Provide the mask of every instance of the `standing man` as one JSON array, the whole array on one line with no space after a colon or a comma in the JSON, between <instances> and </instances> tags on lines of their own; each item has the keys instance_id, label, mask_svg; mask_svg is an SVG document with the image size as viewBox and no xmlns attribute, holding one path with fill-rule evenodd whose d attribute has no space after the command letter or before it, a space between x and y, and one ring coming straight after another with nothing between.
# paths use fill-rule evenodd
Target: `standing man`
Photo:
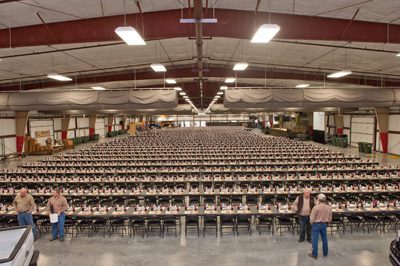
<instances>
[{"instance_id":1,"label":"standing man","mask_svg":"<svg viewBox=\"0 0 400 266\"><path fill-rule=\"evenodd\" d=\"M64 240L64 232L65 216L65 212L68 208L68 204L66 199L64 196L60 195L60 190L59 188L55 188L52 193L53 196L48 200L47 207L49 213L52 214L58 214L58 221L54 223L52 223L52 236L49 240L49 241L53 241L57 239L59 239L62 243Z\"/></svg>"},{"instance_id":2,"label":"standing man","mask_svg":"<svg viewBox=\"0 0 400 266\"><path fill-rule=\"evenodd\" d=\"M307 240L310 244L311 242L311 232L310 215L311 211L315 204L313 198L311 198L311 189L307 187L304 190L304 194L297 197L293 205L295 210L297 211L297 215L299 216L300 234L299 242L303 242L305 240L305 236L307 236Z\"/></svg>"},{"instance_id":3,"label":"standing man","mask_svg":"<svg viewBox=\"0 0 400 266\"><path fill-rule=\"evenodd\" d=\"M318 244L319 236L320 234L323 246L323 255L326 257L328 254L327 226L332 220L332 211L331 207L327 203L326 196L323 194L319 194L317 198L317 205L312 209L310 217L310 221L312 225L312 252L308 255L316 260L318 257Z\"/></svg>"},{"instance_id":4,"label":"standing man","mask_svg":"<svg viewBox=\"0 0 400 266\"><path fill-rule=\"evenodd\" d=\"M18 193L14 199L13 204L15 209L17 213L17 218L19 226L31 225L35 241L39 238L39 232L34 222L33 221L32 211L35 209L35 205L33 197L27 193L27 189L26 188L22 188L19 193Z\"/></svg>"}]
</instances>

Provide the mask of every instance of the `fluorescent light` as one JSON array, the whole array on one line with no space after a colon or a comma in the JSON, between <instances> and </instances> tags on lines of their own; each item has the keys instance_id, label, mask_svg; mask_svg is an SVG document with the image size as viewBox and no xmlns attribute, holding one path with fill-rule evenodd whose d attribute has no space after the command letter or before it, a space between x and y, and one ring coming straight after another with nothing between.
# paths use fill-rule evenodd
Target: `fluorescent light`
<instances>
[{"instance_id":1,"label":"fluorescent light","mask_svg":"<svg viewBox=\"0 0 400 266\"><path fill-rule=\"evenodd\" d=\"M176 80L172 79L165 79L165 82L168 84L176 84L177 83Z\"/></svg>"},{"instance_id":2,"label":"fluorescent light","mask_svg":"<svg viewBox=\"0 0 400 266\"><path fill-rule=\"evenodd\" d=\"M124 27L119 27L115 29L115 33L124 41L129 45L146 45L145 41L143 39L140 35L136 30L136 29L130 26L126 26Z\"/></svg>"},{"instance_id":3,"label":"fluorescent light","mask_svg":"<svg viewBox=\"0 0 400 266\"><path fill-rule=\"evenodd\" d=\"M260 26L254 35L251 41L251 43L268 43L280 30L280 26L275 24L264 24Z\"/></svg>"},{"instance_id":4,"label":"fluorescent light","mask_svg":"<svg viewBox=\"0 0 400 266\"><path fill-rule=\"evenodd\" d=\"M180 87L174 87L174 90L178 91L182 91L182 88Z\"/></svg>"},{"instance_id":5,"label":"fluorescent light","mask_svg":"<svg viewBox=\"0 0 400 266\"><path fill-rule=\"evenodd\" d=\"M188 96L184 95L183 97L184 99L188 99Z\"/></svg>"},{"instance_id":6,"label":"fluorescent light","mask_svg":"<svg viewBox=\"0 0 400 266\"><path fill-rule=\"evenodd\" d=\"M224 93L221 91L216 94L218 95L222 95Z\"/></svg>"},{"instance_id":7,"label":"fluorescent light","mask_svg":"<svg viewBox=\"0 0 400 266\"><path fill-rule=\"evenodd\" d=\"M225 83L234 83L236 79L231 77L225 79Z\"/></svg>"},{"instance_id":8,"label":"fluorescent light","mask_svg":"<svg viewBox=\"0 0 400 266\"><path fill-rule=\"evenodd\" d=\"M295 86L297 87L295 88L306 88L310 86L309 84L300 84Z\"/></svg>"},{"instance_id":9,"label":"fluorescent light","mask_svg":"<svg viewBox=\"0 0 400 266\"><path fill-rule=\"evenodd\" d=\"M180 92L179 95L186 95L186 93L184 92Z\"/></svg>"},{"instance_id":10,"label":"fluorescent light","mask_svg":"<svg viewBox=\"0 0 400 266\"><path fill-rule=\"evenodd\" d=\"M226 86L222 86L221 85L220 90L227 90L229 88Z\"/></svg>"},{"instance_id":11,"label":"fluorescent light","mask_svg":"<svg viewBox=\"0 0 400 266\"><path fill-rule=\"evenodd\" d=\"M234 71L241 71L245 70L248 66L248 63L240 62L242 63L236 63L233 68Z\"/></svg>"},{"instance_id":12,"label":"fluorescent light","mask_svg":"<svg viewBox=\"0 0 400 266\"><path fill-rule=\"evenodd\" d=\"M56 73L51 73L47 75L48 78L60 81L72 81L72 79L66 76L60 75Z\"/></svg>"},{"instance_id":13,"label":"fluorescent light","mask_svg":"<svg viewBox=\"0 0 400 266\"><path fill-rule=\"evenodd\" d=\"M215 96L215 99L219 99L220 97L220 95Z\"/></svg>"},{"instance_id":14,"label":"fluorescent light","mask_svg":"<svg viewBox=\"0 0 400 266\"><path fill-rule=\"evenodd\" d=\"M107 90L103 87L95 86L94 87L90 87L94 90L100 91L103 90Z\"/></svg>"},{"instance_id":15,"label":"fluorescent light","mask_svg":"<svg viewBox=\"0 0 400 266\"><path fill-rule=\"evenodd\" d=\"M153 63L152 65L151 63L151 68L156 72L166 72L166 69L162 64L158 63Z\"/></svg>"},{"instance_id":16,"label":"fluorescent light","mask_svg":"<svg viewBox=\"0 0 400 266\"><path fill-rule=\"evenodd\" d=\"M339 78L352 74L352 71L350 70L343 70L341 71L335 72L328 75L327 77L330 78Z\"/></svg>"},{"instance_id":17,"label":"fluorescent light","mask_svg":"<svg viewBox=\"0 0 400 266\"><path fill-rule=\"evenodd\" d=\"M395 55L398 57L400 57L400 52L397 54ZM1 62L1 58L0 60Z\"/></svg>"}]
</instances>

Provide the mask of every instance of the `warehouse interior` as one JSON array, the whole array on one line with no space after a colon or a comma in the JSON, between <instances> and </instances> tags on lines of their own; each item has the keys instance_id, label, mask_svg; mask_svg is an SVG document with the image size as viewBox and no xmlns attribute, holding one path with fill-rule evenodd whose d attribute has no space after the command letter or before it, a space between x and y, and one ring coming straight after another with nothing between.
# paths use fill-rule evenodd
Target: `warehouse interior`
<instances>
[{"instance_id":1,"label":"warehouse interior","mask_svg":"<svg viewBox=\"0 0 400 266\"><path fill-rule=\"evenodd\" d=\"M400 223L400 2L392 0L91 0L0 0L0 234L19 225L13 198L25 187L37 204L31 215L41 237L33 244L38 253L37 265L82 265L92 263L103 265L306 265L400 265L400 244L397 230ZM308 188L314 198L323 192L333 211L333 219L328 225L329 256L315 259L307 255L313 247L306 241L299 243L300 230L299 215L293 208L295 199ZM59 189L68 202L65 221L65 241L48 241L53 228L46 205L54 189Z\"/></svg>"}]
</instances>

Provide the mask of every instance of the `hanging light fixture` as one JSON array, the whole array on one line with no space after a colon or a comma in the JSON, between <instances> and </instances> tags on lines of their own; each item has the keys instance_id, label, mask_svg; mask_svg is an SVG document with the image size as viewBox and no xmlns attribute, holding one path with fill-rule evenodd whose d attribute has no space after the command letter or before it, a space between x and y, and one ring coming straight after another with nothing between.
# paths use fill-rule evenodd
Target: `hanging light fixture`
<instances>
[{"instance_id":1,"label":"hanging light fixture","mask_svg":"<svg viewBox=\"0 0 400 266\"><path fill-rule=\"evenodd\" d=\"M65 76L55 73L49 73L47 76L48 78L60 81L72 81L72 78Z\"/></svg>"},{"instance_id":2,"label":"hanging light fixture","mask_svg":"<svg viewBox=\"0 0 400 266\"><path fill-rule=\"evenodd\" d=\"M131 45L146 45L146 43L144 40L136 30L136 29L130 26L125 26L121 27L117 27L115 30L115 32L126 44Z\"/></svg>"},{"instance_id":3,"label":"hanging light fixture","mask_svg":"<svg viewBox=\"0 0 400 266\"><path fill-rule=\"evenodd\" d=\"M340 71L339 71L332 73L327 76L329 78L339 78L352 74L352 71L350 70L342 70Z\"/></svg>"},{"instance_id":4,"label":"hanging light fixture","mask_svg":"<svg viewBox=\"0 0 400 266\"><path fill-rule=\"evenodd\" d=\"M248 67L248 63L242 62L238 63L236 63L233 68L234 71L243 71Z\"/></svg>"},{"instance_id":5,"label":"hanging light fixture","mask_svg":"<svg viewBox=\"0 0 400 266\"><path fill-rule=\"evenodd\" d=\"M156 72L166 72L166 69L163 64L157 63L153 63L152 65L151 63L151 68Z\"/></svg>"},{"instance_id":6,"label":"hanging light fixture","mask_svg":"<svg viewBox=\"0 0 400 266\"><path fill-rule=\"evenodd\" d=\"M280 31L280 26L275 24L262 24L258 29L251 40L251 43L267 43L272 39L273 39L276 34Z\"/></svg>"}]
</instances>

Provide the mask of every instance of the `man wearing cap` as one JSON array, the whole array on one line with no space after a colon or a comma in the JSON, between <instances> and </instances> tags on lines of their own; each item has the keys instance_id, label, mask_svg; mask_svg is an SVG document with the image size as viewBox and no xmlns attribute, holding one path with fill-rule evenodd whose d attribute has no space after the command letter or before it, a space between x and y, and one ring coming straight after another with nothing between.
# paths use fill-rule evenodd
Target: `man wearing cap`
<instances>
[{"instance_id":1,"label":"man wearing cap","mask_svg":"<svg viewBox=\"0 0 400 266\"><path fill-rule=\"evenodd\" d=\"M307 236L307 241L311 243L311 232L310 215L311 211L314 206L314 201L311 196L311 189L307 187L304 190L304 194L297 197L293 205L294 206L293 210L297 211L297 215L299 216L300 234L299 242L303 242L305 239L306 234Z\"/></svg>"},{"instance_id":2,"label":"man wearing cap","mask_svg":"<svg viewBox=\"0 0 400 266\"><path fill-rule=\"evenodd\" d=\"M18 223L20 226L31 225L34 238L36 241L39 237L39 232L34 222L33 221L32 211L35 209L35 205L33 197L29 194L26 188L22 188L19 193L18 193L14 199L13 204L15 209L17 213L17 217Z\"/></svg>"},{"instance_id":3,"label":"man wearing cap","mask_svg":"<svg viewBox=\"0 0 400 266\"><path fill-rule=\"evenodd\" d=\"M326 196L323 194L319 194L317 198L317 204L312 210L310 216L310 221L312 225L312 252L308 255L316 260L318 257L318 244L319 236L320 234L323 246L323 255L326 257L328 254L327 226L332 220L332 211L331 207L327 203Z\"/></svg>"}]
</instances>

